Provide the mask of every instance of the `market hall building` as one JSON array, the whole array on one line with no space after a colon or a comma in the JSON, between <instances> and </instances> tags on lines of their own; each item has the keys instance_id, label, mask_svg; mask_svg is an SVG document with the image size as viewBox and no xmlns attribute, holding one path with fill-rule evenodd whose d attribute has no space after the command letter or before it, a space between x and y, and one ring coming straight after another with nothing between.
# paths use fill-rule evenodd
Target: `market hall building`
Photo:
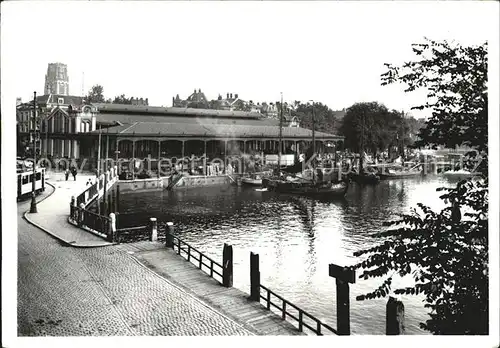
<instances>
[{"instance_id":1,"label":"market hall building","mask_svg":"<svg viewBox=\"0 0 500 348\"><path fill-rule=\"evenodd\" d=\"M141 159L178 158L206 155L207 160L245 154L278 154L280 132L279 120L264 117L259 113L221 110L98 103L88 104L83 102L78 105L60 103L46 108L45 113L41 111L41 155L46 154L55 159L64 158L87 159L87 168L96 168L99 145L99 132L101 135L100 158L128 159L133 158ZM282 130L282 154L304 153L312 142L312 130L294 126L295 122L285 121ZM342 145L344 137L320 132L315 132L316 148L320 154L328 148L335 149ZM66 97L68 101L74 100Z\"/></svg>"}]
</instances>

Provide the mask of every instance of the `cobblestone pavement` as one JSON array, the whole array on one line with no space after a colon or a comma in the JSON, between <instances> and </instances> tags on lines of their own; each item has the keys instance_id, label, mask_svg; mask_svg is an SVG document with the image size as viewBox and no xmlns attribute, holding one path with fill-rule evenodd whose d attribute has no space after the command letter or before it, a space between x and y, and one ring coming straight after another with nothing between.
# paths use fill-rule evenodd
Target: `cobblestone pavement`
<instances>
[{"instance_id":1,"label":"cobblestone pavement","mask_svg":"<svg viewBox=\"0 0 500 348\"><path fill-rule=\"evenodd\" d=\"M98 248L79 248L65 247L42 231L26 222L22 217L22 213L29 208L29 202L18 203L18 336L28 336L145 335L249 335L253 334L234 321L224 316L139 264L126 253L113 246Z\"/></svg>"}]
</instances>

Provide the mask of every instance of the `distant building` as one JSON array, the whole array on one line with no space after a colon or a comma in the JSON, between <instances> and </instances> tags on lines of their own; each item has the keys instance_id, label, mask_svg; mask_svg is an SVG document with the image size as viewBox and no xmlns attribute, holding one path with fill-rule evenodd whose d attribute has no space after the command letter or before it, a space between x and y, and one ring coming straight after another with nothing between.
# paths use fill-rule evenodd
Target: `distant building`
<instances>
[{"instance_id":1,"label":"distant building","mask_svg":"<svg viewBox=\"0 0 500 348\"><path fill-rule=\"evenodd\" d=\"M69 80L67 68L67 64L57 63L48 63L47 73L45 77L45 83L44 94L47 95L52 94L65 95L69 95Z\"/></svg>"},{"instance_id":2,"label":"distant building","mask_svg":"<svg viewBox=\"0 0 500 348\"><path fill-rule=\"evenodd\" d=\"M78 96L73 96L50 94L49 95L37 96L37 122L34 122L33 111L33 101L20 104L16 107L16 115L19 134L18 143L25 148L32 148L31 135L32 130L36 127L40 143L38 147L40 154L55 157L69 157L78 158L80 151L80 138L75 134L91 132L96 129L95 108L89 105L85 105L83 98Z\"/></svg>"},{"instance_id":3,"label":"distant building","mask_svg":"<svg viewBox=\"0 0 500 348\"><path fill-rule=\"evenodd\" d=\"M200 88L197 92L195 88L194 91L186 100L181 99L177 93L176 98L172 98L172 107L178 107L185 108L189 107L194 108L208 108L209 102L204 93L203 93Z\"/></svg>"},{"instance_id":4,"label":"distant building","mask_svg":"<svg viewBox=\"0 0 500 348\"><path fill-rule=\"evenodd\" d=\"M131 105L146 106L148 106L148 98L142 99L144 98L133 98L133 97L129 100L131 101Z\"/></svg>"}]
</instances>

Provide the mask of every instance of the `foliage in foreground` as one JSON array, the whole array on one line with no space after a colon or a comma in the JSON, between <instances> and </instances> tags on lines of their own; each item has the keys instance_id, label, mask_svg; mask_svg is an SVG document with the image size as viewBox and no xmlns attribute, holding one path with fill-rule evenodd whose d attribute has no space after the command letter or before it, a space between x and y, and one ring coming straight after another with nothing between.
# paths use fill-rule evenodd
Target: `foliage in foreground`
<instances>
[{"instance_id":1,"label":"foliage in foreground","mask_svg":"<svg viewBox=\"0 0 500 348\"><path fill-rule=\"evenodd\" d=\"M477 151L468 153L480 176L459 182L455 188L439 190L446 191L441 197L448 206L437 213L421 203L409 214L403 214L399 220L387 223L393 228L375 235L385 241L374 247L357 252L355 256L366 255L367 259L351 267L355 269L364 269L359 278L386 277L380 287L356 299L361 300L387 296L391 292L409 295L424 294L427 308L431 309L430 318L421 327L435 334L488 334L488 193L487 160L488 156L487 137L487 45L465 47L429 40L425 43L414 45L413 50L422 60L406 63L399 68L388 65L389 71L382 76L383 84L399 82L408 85L406 92L426 87L428 94L427 104L415 107L416 109L432 108L432 115L421 132L420 146L442 145L453 148L457 145L467 145ZM394 274L402 276L411 274L415 280L414 287L393 290L391 286Z\"/></svg>"}]
</instances>

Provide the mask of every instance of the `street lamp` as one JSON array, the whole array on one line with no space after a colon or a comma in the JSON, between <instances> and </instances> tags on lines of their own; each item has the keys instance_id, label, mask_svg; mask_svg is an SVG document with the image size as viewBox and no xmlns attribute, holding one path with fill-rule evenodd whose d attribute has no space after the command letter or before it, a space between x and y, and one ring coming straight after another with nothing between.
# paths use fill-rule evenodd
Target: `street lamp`
<instances>
[{"instance_id":1,"label":"street lamp","mask_svg":"<svg viewBox=\"0 0 500 348\"><path fill-rule=\"evenodd\" d=\"M33 169L32 190L32 196L31 200L30 213L37 213L37 206L35 197L36 185L36 110L36 90L34 93L34 99L33 120L33 125L34 131L32 132L33 136Z\"/></svg>"}]
</instances>

